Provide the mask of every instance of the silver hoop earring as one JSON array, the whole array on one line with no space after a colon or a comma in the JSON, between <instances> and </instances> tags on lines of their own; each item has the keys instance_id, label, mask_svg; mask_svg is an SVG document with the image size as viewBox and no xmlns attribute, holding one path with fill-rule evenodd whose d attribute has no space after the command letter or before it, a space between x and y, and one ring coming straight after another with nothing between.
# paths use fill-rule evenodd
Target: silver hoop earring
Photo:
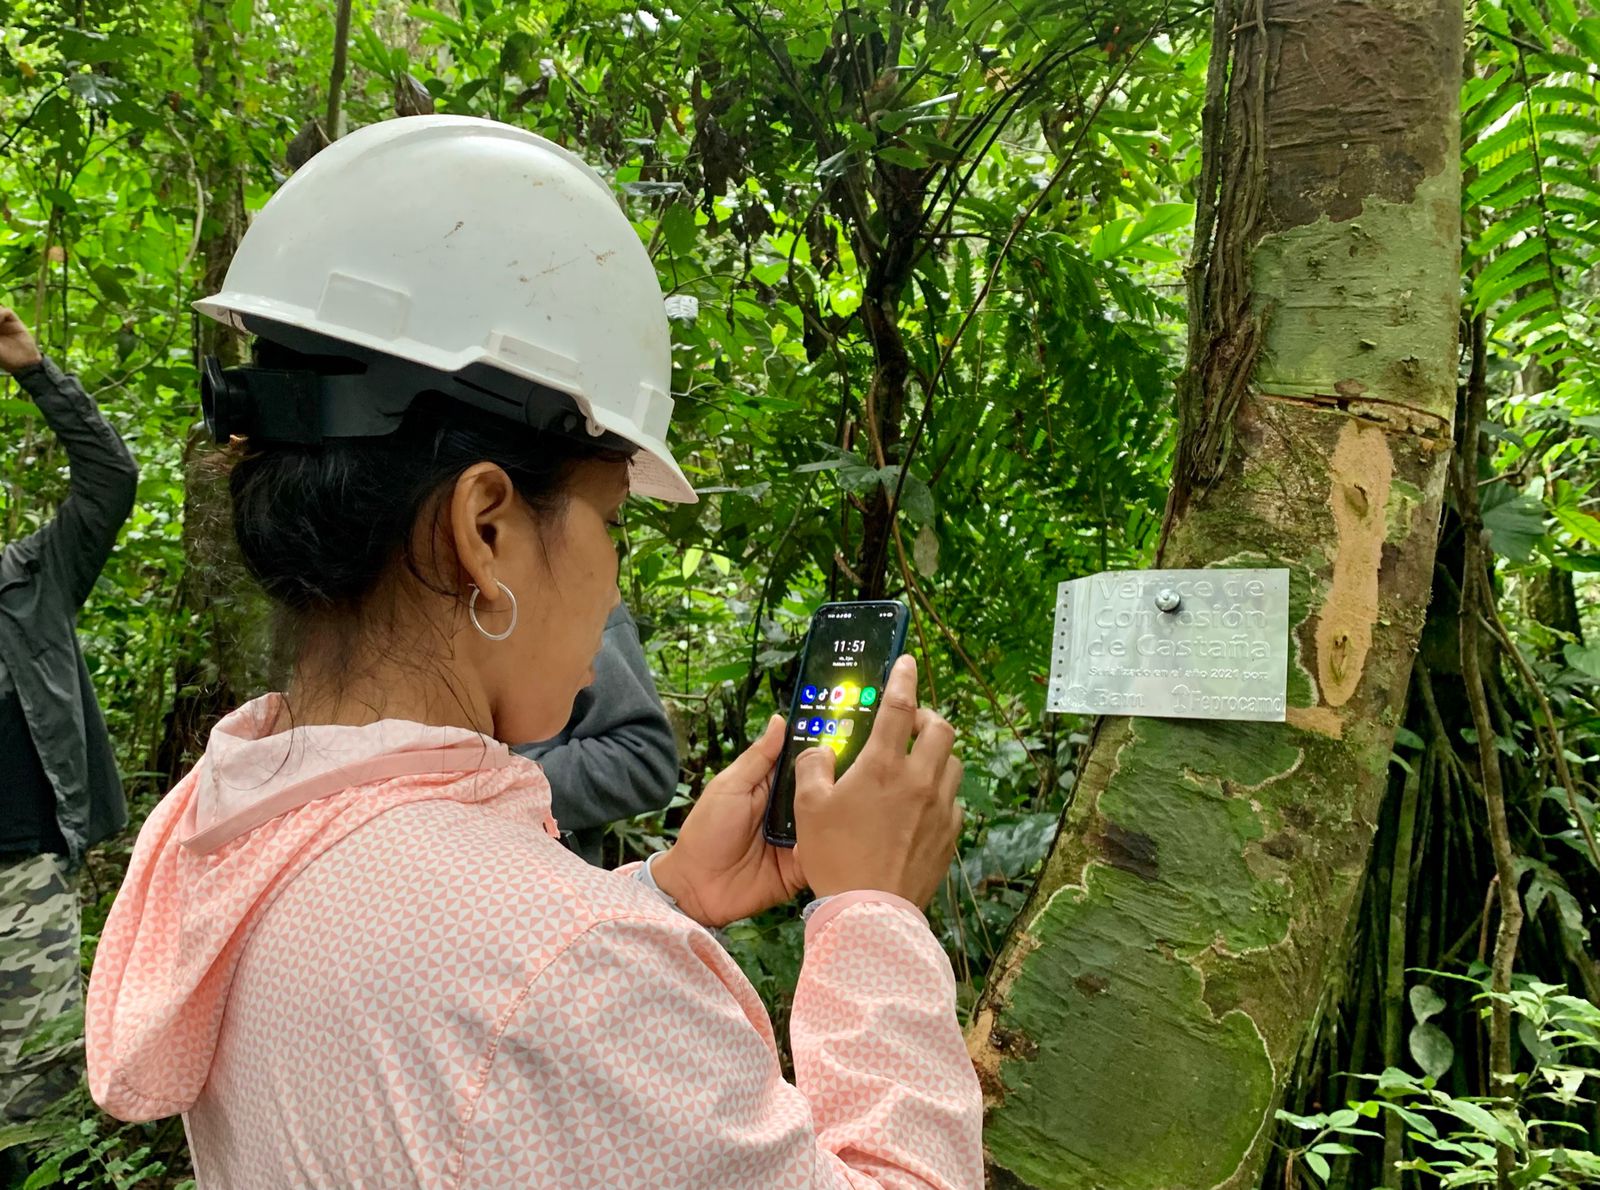
<instances>
[{"instance_id":1,"label":"silver hoop earring","mask_svg":"<svg viewBox=\"0 0 1600 1190\"><path fill-rule=\"evenodd\" d=\"M472 591L469 602L469 618L474 628L485 638L492 641L501 641L507 639L515 630L518 620L518 607L515 595L504 583L497 581L497 586L511 602L511 624L502 632L497 634L487 631L479 621L476 606L481 590L476 584L472 584Z\"/></svg>"}]
</instances>

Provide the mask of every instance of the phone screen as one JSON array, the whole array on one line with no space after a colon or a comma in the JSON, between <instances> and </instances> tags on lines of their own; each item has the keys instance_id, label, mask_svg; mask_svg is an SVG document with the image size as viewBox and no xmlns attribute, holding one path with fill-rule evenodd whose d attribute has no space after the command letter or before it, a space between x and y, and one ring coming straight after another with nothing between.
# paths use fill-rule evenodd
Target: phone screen
<instances>
[{"instance_id":1,"label":"phone screen","mask_svg":"<svg viewBox=\"0 0 1600 1190\"><path fill-rule=\"evenodd\" d=\"M808 634L789 716L785 748L777 768L766 814L765 835L770 842L791 847L795 841L794 806L795 781L793 767L796 756L811 746L829 746L836 754L835 775L842 774L858 756L868 737L890 668L902 650L908 614L905 606L893 600L826 604L815 614Z\"/></svg>"}]
</instances>

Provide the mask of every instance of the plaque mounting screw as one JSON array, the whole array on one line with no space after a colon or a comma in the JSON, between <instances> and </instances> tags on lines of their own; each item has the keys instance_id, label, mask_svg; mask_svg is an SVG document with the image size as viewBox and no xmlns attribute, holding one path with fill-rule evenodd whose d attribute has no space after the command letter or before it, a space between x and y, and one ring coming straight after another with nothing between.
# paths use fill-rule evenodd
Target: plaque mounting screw
<instances>
[{"instance_id":1,"label":"plaque mounting screw","mask_svg":"<svg viewBox=\"0 0 1600 1190\"><path fill-rule=\"evenodd\" d=\"M1170 588L1163 588L1157 592L1154 602L1159 611L1166 613L1172 613L1177 611L1181 605L1182 599L1178 592Z\"/></svg>"}]
</instances>

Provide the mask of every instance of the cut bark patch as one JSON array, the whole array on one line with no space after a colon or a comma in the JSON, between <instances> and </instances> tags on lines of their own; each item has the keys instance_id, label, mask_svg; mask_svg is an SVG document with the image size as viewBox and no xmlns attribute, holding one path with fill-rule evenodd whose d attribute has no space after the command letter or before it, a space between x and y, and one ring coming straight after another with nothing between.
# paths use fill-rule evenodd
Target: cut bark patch
<instances>
[{"instance_id":1,"label":"cut bark patch","mask_svg":"<svg viewBox=\"0 0 1600 1190\"><path fill-rule=\"evenodd\" d=\"M1326 706L1314 707L1289 707L1286 713L1286 721L1295 728L1335 739L1341 738L1343 733L1343 724L1337 712Z\"/></svg>"},{"instance_id":2,"label":"cut bark patch","mask_svg":"<svg viewBox=\"0 0 1600 1190\"><path fill-rule=\"evenodd\" d=\"M1336 529L1331 582L1316 628L1317 672L1323 703L1332 708L1349 702L1362 677L1378 610L1378 582L1387 530L1386 511L1394 466L1387 436L1378 428L1352 420L1343 425L1329 468L1330 486L1329 501Z\"/></svg>"}]
</instances>

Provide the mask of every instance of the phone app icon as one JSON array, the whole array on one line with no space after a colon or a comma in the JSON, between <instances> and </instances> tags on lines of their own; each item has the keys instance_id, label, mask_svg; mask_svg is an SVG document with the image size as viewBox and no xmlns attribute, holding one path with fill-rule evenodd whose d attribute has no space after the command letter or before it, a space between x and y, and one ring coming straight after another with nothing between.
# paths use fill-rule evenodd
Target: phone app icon
<instances>
[{"instance_id":1,"label":"phone app icon","mask_svg":"<svg viewBox=\"0 0 1600 1190\"><path fill-rule=\"evenodd\" d=\"M829 698L832 704L837 705L844 701L846 697L846 687L842 685L833 688L830 693Z\"/></svg>"},{"instance_id":2,"label":"phone app icon","mask_svg":"<svg viewBox=\"0 0 1600 1190\"><path fill-rule=\"evenodd\" d=\"M838 721L838 736L847 738L853 735L855 725L855 721L850 718L845 718Z\"/></svg>"},{"instance_id":3,"label":"phone app icon","mask_svg":"<svg viewBox=\"0 0 1600 1190\"><path fill-rule=\"evenodd\" d=\"M824 731L826 735L832 736L838 733L839 725L839 721L830 719L824 721Z\"/></svg>"},{"instance_id":4,"label":"phone app icon","mask_svg":"<svg viewBox=\"0 0 1600 1190\"><path fill-rule=\"evenodd\" d=\"M824 720L819 717L810 718L807 728L808 735L817 736L821 734L823 730Z\"/></svg>"},{"instance_id":5,"label":"phone app icon","mask_svg":"<svg viewBox=\"0 0 1600 1190\"><path fill-rule=\"evenodd\" d=\"M860 697L860 702L862 706L870 706L874 705L877 699L878 693L876 687L868 686L862 689Z\"/></svg>"},{"instance_id":6,"label":"phone app icon","mask_svg":"<svg viewBox=\"0 0 1600 1190\"><path fill-rule=\"evenodd\" d=\"M809 704L817 700L819 692L817 687L813 685L808 685L803 688L801 692L802 701Z\"/></svg>"}]
</instances>

